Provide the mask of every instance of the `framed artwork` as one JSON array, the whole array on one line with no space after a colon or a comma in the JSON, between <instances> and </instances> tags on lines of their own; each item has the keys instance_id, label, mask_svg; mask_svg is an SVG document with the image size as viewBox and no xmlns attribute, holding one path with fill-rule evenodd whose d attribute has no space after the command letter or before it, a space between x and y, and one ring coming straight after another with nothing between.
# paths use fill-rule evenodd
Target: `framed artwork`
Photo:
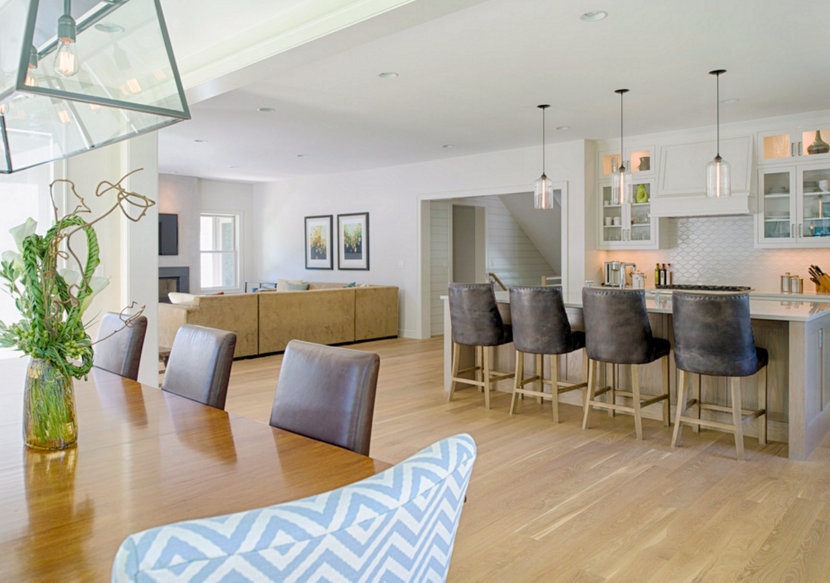
<instances>
[{"instance_id":1,"label":"framed artwork","mask_svg":"<svg viewBox=\"0 0 830 583\"><path fill-rule=\"evenodd\" d=\"M338 225L338 269L343 270L369 270L369 212L364 213L342 214L337 215Z\"/></svg>"},{"instance_id":2,"label":"framed artwork","mask_svg":"<svg viewBox=\"0 0 830 583\"><path fill-rule=\"evenodd\" d=\"M333 269L332 215L325 215L323 216L313 216L305 217L305 269L324 269L329 270Z\"/></svg>"}]
</instances>

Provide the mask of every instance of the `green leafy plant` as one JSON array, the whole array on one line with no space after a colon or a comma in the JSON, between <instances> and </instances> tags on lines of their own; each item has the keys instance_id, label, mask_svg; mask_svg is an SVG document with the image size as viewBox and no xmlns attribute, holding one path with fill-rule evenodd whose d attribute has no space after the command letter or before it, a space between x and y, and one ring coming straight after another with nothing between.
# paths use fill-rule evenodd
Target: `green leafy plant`
<instances>
[{"instance_id":1,"label":"green leafy plant","mask_svg":"<svg viewBox=\"0 0 830 583\"><path fill-rule=\"evenodd\" d=\"M93 364L93 348L83 317L94 296L108 284L108 278L96 276L95 271L100 263L100 249L93 225L117 210L129 219L138 222L155 202L145 196L127 191L121 183L136 170L124 176L117 182L101 181L96 188L95 198L114 197L115 201L109 209L94 218L88 217L92 212L82 196L78 194L72 181L64 179L55 180L50 186L55 222L42 237L36 233L36 222L32 219L10 230L18 250L4 252L0 264L0 275L21 316L20 320L10 324L0 321L0 346L17 348L30 356L47 360L67 377L82 378L87 374ZM60 218L54 196L57 184L68 184L71 195L77 199L75 208ZM82 236L86 243L86 256L84 262L73 248L73 235ZM122 316L127 326L141 311L131 316Z\"/></svg>"}]
</instances>

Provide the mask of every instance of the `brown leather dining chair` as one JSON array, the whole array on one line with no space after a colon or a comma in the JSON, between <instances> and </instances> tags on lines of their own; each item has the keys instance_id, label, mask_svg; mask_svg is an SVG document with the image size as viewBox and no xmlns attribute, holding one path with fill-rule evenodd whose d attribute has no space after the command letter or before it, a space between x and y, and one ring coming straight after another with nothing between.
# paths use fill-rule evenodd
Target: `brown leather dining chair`
<instances>
[{"instance_id":1,"label":"brown leather dining chair","mask_svg":"<svg viewBox=\"0 0 830 583\"><path fill-rule=\"evenodd\" d=\"M293 339L287 345L280 370L269 425L348 449L364 455L369 453L376 389L380 358L376 353L322 345Z\"/></svg>"},{"instance_id":2,"label":"brown leather dining chair","mask_svg":"<svg viewBox=\"0 0 830 583\"><path fill-rule=\"evenodd\" d=\"M202 326L186 324L179 328L174 340L161 388L165 391L220 409L224 409L231 367L236 341L236 333Z\"/></svg>"},{"instance_id":3,"label":"brown leather dining chair","mask_svg":"<svg viewBox=\"0 0 830 583\"><path fill-rule=\"evenodd\" d=\"M143 315L136 318L126 325L120 314L109 312L103 315L94 349L93 366L133 380L137 380L141 355L147 326L147 318Z\"/></svg>"}]
</instances>

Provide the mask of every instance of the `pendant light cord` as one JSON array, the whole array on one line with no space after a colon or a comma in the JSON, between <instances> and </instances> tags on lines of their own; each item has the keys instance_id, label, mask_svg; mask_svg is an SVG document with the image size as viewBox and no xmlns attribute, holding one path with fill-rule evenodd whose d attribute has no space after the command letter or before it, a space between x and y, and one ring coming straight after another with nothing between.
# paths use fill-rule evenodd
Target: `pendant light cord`
<instances>
[{"instance_id":1,"label":"pendant light cord","mask_svg":"<svg viewBox=\"0 0 830 583\"><path fill-rule=\"evenodd\" d=\"M546 139L545 130L545 109L547 108L542 108L542 168L542 174L545 175L545 143Z\"/></svg>"},{"instance_id":2,"label":"pendant light cord","mask_svg":"<svg viewBox=\"0 0 830 583\"><path fill-rule=\"evenodd\" d=\"M620 95L620 163L620 171L625 172L624 155L624 142L623 109L623 97L625 93L629 91L629 89L619 89L614 91Z\"/></svg>"},{"instance_id":3,"label":"pendant light cord","mask_svg":"<svg viewBox=\"0 0 830 583\"><path fill-rule=\"evenodd\" d=\"M70 15L71 17L71 0L64 0L64 14L66 15Z\"/></svg>"},{"instance_id":4,"label":"pendant light cord","mask_svg":"<svg viewBox=\"0 0 830 583\"><path fill-rule=\"evenodd\" d=\"M717 153L717 157L720 158L719 147L720 133L719 110L720 101L719 96L719 79L720 73L716 73L716 117L717 131L716 130L717 139L716 147Z\"/></svg>"}]
</instances>

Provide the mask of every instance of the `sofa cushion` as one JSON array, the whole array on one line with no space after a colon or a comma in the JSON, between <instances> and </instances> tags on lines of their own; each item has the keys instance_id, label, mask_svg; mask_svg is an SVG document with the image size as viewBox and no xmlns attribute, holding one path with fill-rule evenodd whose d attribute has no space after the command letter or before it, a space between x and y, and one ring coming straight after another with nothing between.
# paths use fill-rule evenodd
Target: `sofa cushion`
<instances>
[{"instance_id":1,"label":"sofa cushion","mask_svg":"<svg viewBox=\"0 0 830 583\"><path fill-rule=\"evenodd\" d=\"M345 287L345 284L342 282L309 282L309 290L334 289L339 289Z\"/></svg>"}]
</instances>

